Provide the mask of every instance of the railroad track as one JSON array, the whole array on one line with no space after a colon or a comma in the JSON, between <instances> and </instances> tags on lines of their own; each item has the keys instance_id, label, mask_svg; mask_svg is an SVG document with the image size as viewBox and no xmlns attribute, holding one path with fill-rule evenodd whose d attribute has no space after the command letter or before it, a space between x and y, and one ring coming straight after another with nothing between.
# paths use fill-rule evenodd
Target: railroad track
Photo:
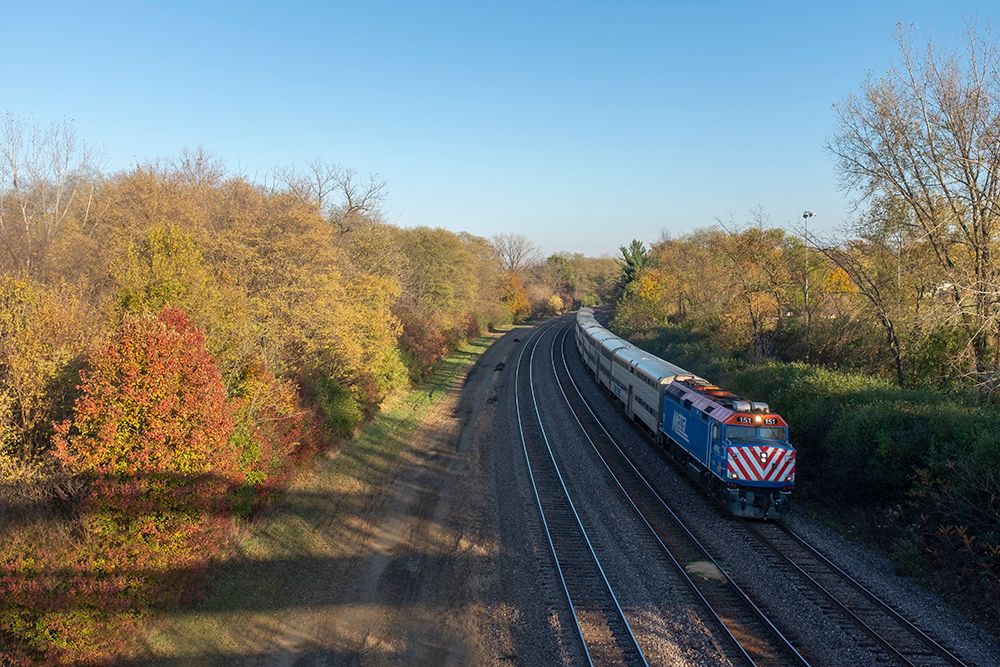
<instances>
[{"instance_id":1,"label":"railroad track","mask_svg":"<svg viewBox=\"0 0 1000 667\"><path fill-rule=\"evenodd\" d=\"M918 666L965 665L962 661L834 563L784 524L744 522L749 531L781 562L790 567L809 587L825 598L840 615L858 628L879 646L893 662Z\"/></svg>"},{"instance_id":2,"label":"railroad track","mask_svg":"<svg viewBox=\"0 0 1000 667\"><path fill-rule=\"evenodd\" d=\"M534 389L533 366L535 351L539 342L551 325L535 330L520 351L515 369L515 407L524 456L543 527L587 663L603 665L610 664L647 665L646 659L635 637L584 527L560 472L539 413ZM522 361L529 346L527 374L521 372ZM529 400L521 401L522 394Z\"/></svg>"},{"instance_id":3,"label":"railroad track","mask_svg":"<svg viewBox=\"0 0 1000 667\"><path fill-rule=\"evenodd\" d=\"M565 354L565 345L570 326L563 329L560 345L561 369L556 365L554 336L550 351L550 363L562 396L585 436L603 462L614 482L677 569L683 579L706 608L711 618L730 642L737 656L754 665L810 664L757 605L742 590L642 474L596 416L570 372Z\"/></svg>"}]
</instances>

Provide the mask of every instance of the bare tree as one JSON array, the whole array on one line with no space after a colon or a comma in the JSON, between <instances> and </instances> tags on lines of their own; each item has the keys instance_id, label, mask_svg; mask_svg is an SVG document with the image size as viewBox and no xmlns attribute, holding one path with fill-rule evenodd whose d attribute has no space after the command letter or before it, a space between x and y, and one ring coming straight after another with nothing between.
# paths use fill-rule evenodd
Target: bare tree
<instances>
[{"instance_id":1,"label":"bare tree","mask_svg":"<svg viewBox=\"0 0 1000 667\"><path fill-rule=\"evenodd\" d=\"M0 235L7 244L20 243L21 267L30 272L36 259L64 224L78 198L84 196L84 219L89 211L95 188L94 169L89 149L78 141L71 123L66 121L42 127L6 112L0 128Z\"/></svg>"},{"instance_id":2,"label":"bare tree","mask_svg":"<svg viewBox=\"0 0 1000 667\"><path fill-rule=\"evenodd\" d=\"M901 28L898 39L902 58L901 69L892 69L880 79L867 81L860 96L852 96L836 107L840 129L828 146L838 162L844 186L859 193L860 202L874 196L899 198L911 210L910 224L929 244L946 277L958 320L967 337L976 375L983 382L996 377L1000 328L1000 289L993 247L1000 222L1000 79L996 49L970 31L966 60L940 55L929 45L923 54L915 54Z\"/></svg>"},{"instance_id":3,"label":"bare tree","mask_svg":"<svg viewBox=\"0 0 1000 667\"><path fill-rule=\"evenodd\" d=\"M378 219L381 205L384 199L386 183L374 175L361 180L354 170L330 164L321 159L314 159L308 163L304 173L293 166L276 169L273 174L276 180L305 203L312 205L342 233L350 232L360 221Z\"/></svg>"},{"instance_id":4,"label":"bare tree","mask_svg":"<svg viewBox=\"0 0 1000 667\"><path fill-rule=\"evenodd\" d=\"M502 267L508 271L519 272L538 261L540 256L540 250L528 237L517 233L500 233L491 237L491 243L501 260Z\"/></svg>"},{"instance_id":5,"label":"bare tree","mask_svg":"<svg viewBox=\"0 0 1000 667\"><path fill-rule=\"evenodd\" d=\"M226 169L222 160L199 145L196 149L184 148L172 164L173 169L184 181L193 185L215 186L219 184L226 174Z\"/></svg>"},{"instance_id":6,"label":"bare tree","mask_svg":"<svg viewBox=\"0 0 1000 667\"><path fill-rule=\"evenodd\" d=\"M348 232L360 222L377 218L384 195L386 184L375 175L371 175L366 179L359 179L353 169L340 170L339 177L336 181L336 189L339 199L332 207L328 215L329 219L335 224L342 233Z\"/></svg>"}]
</instances>

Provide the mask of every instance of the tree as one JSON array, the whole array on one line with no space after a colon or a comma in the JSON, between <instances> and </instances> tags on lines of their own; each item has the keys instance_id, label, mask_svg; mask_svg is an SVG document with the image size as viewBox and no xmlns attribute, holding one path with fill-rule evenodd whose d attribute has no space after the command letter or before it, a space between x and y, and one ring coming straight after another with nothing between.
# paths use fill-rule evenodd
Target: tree
<instances>
[{"instance_id":1,"label":"tree","mask_svg":"<svg viewBox=\"0 0 1000 667\"><path fill-rule=\"evenodd\" d=\"M203 146L199 146L195 149L184 148L172 164L173 172L184 182L192 185L203 186L218 186L225 176L226 172L225 166L219 158L209 152Z\"/></svg>"},{"instance_id":2,"label":"tree","mask_svg":"<svg viewBox=\"0 0 1000 667\"><path fill-rule=\"evenodd\" d=\"M629 245L620 247L622 258L618 260L621 268L621 285L623 289L636 279L649 262L649 254L644 244L640 241L633 239Z\"/></svg>"},{"instance_id":3,"label":"tree","mask_svg":"<svg viewBox=\"0 0 1000 667\"><path fill-rule=\"evenodd\" d=\"M349 232L361 223L378 217L379 207L384 199L386 183L373 174L366 179L360 179L354 170L330 164L321 159L314 159L309 162L304 174L291 165L274 170L274 178L302 202L313 206L342 233Z\"/></svg>"},{"instance_id":4,"label":"tree","mask_svg":"<svg viewBox=\"0 0 1000 667\"><path fill-rule=\"evenodd\" d=\"M785 233L779 229L765 227L763 214L759 211L754 214L757 223L741 230L736 228L724 228L724 235L719 236L715 245L715 254L725 263L722 270L728 284L729 301L738 311L738 318L745 323L749 333L751 350L758 356L765 356L771 353L782 306L786 300L785 292L789 281L785 251ZM807 329L807 352L809 342Z\"/></svg>"},{"instance_id":5,"label":"tree","mask_svg":"<svg viewBox=\"0 0 1000 667\"><path fill-rule=\"evenodd\" d=\"M149 315L127 317L117 335L90 359L88 368L81 374L81 397L76 401L73 418L56 426L55 450L57 457L74 469L104 475L142 475L170 473L193 476L209 473L232 474L236 467L233 452L226 444L234 426L218 367L204 346L204 335L181 310L166 307L156 318Z\"/></svg>"},{"instance_id":6,"label":"tree","mask_svg":"<svg viewBox=\"0 0 1000 667\"><path fill-rule=\"evenodd\" d=\"M1000 65L995 48L978 40L971 32L965 59L940 55L929 45L923 54L915 53L902 29L898 37L903 66L864 84L861 96L853 96L836 106L840 131L828 146L838 163L844 186L858 193L860 201L875 197L893 197L904 203L909 210L906 223L928 241L943 272L959 324L965 332L974 374L979 381L995 380L1000 330L1000 293L994 244L1000 222Z\"/></svg>"},{"instance_id":7,"label":"tree","mask_svg":"<svg viewBox=\"0 0 1000 667\"><path fill-rule=\"evenodd\" d=\"M30 123L7 112L0 123L0 242L0 259L22 271L32 272L50 243L61 231L76 206L82 207L80 226L86 225L96 186L90 150L78 140L71 124L67 121L46 126Z\"/></svg>"},{"instance_id":8,"label":"tree","mask_svg":"<svg viewBox=\"0 0 1000 667\"><path fill-rule=\"evenodd\" d=\"M95 332L95 313L84 304L77 293L65 286L49 287L28 279L14 278L0 274L0 477L4 477L2 461L6 456L16 458L32 468L49 447L52 434L51 423L62 418L74 392L78 362Z\"/></svg>"},{"instance_id":9,"label":"tree","mask_svg":"<svg viewBox=\"0 0 1000 667\"><path fill-rule=\"evenodd\" d=\"M502 293L503 302L511 314L513 321L521 321L527 318L530 314L531 304L522 280L517 272L509 271L504 274L506 279Z\"/></svg>"},{"instance_id":10,"label":"tree","mask_svg":"<svg viewBox=\"0 0 1000 667\"><path fill-rule=\"evenodd\" d=\"M491 236L491 242L500 258L503 270L521 272L539 259L539 249L529 238L521 234L513 233L502 233Z\"/></svg>"}]
</instances>

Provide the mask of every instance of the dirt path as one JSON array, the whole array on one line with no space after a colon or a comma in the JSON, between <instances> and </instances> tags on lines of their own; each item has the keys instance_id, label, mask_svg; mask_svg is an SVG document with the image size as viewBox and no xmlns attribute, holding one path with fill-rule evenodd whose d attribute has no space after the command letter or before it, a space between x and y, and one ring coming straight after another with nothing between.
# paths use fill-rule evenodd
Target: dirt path
<instances>
[{"instance_id":1,"label":"dirt path","mask_svg":"<svg viewBox=\"0 0 1000 667\"><path fill-rule=\"evenodd\" d=\"M400 473L386 490L386 501L366 518L367 539L357 545L361 560L332 583L341 590L339 614L317 614L315 627L308 633L317 642L323 641L333 656L349 657L363 663L380 663L389 658L408 664L486 664L502 651L508 639L493 618L490 600L496 597L498 541L494 527L488 520L488 504L495 498L490 477L484 470L484 449L474 445L476 426L497 375L486 367L496 351L471 369L463 388L456 386L430 412L400 459ZM294 658L299 652L294 649L287 657Z\"/></svg>"}]
</instances>

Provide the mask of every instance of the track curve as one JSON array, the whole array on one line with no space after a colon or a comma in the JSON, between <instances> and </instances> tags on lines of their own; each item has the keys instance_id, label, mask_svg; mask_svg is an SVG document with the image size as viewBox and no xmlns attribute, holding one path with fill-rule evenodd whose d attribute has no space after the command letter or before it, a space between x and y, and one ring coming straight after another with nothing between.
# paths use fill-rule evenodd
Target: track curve
<instances>
[{"instance_id":1,"label":"track curve","mask_svg":"<svg viewBox=\"0 0 1000 667\"><path fill-rule=\"evenodd\" d=\"M550 363L564 401L586 439L594 449L615 484L674 565L680 575L700 600L713 621L733 646L738 657L753 665L809 664L807 660L732 579L637 468L596 416L569 371L565 353L565 343L573 323L562 328L558 348L562 366L556 364L556 345L554 336L550 351ZM689 570L697 570L706 574L693 576Z\"/></svg>"},{"instance_id":2,"label":"track curve","mask_svg":"<svg viewBox=\"0 0 1000 667\"><path fill-rule=\"evenodd\" d=\"M522 448L537 507L555 566L588 664L648 664L595 551L560 471L541 417L534 388L533 367L537 345L551 327L551 323L534 331L520 351L515 368L515 407ZM521 370L528 347L527 372ZM521 401L522 394L529 400Z\"/></svg>"}]
</instances>

